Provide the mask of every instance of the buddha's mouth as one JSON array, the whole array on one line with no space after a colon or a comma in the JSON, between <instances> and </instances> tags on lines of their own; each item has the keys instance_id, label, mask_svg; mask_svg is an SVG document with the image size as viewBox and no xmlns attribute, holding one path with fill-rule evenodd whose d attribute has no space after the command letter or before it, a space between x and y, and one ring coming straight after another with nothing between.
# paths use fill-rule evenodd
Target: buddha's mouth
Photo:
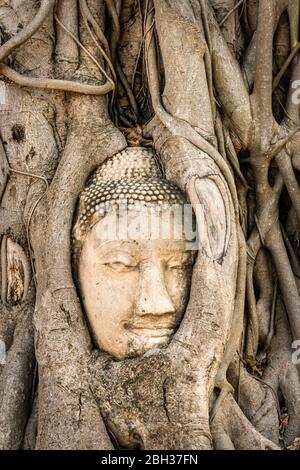
<instances>
[{"instance_id":1,"label":"buddha's mouth","mask_svg":"<svg viewBox=\"0 0 300 470\"><path fill-rule=\"evenodd\" d=\"M153 325L151 326L136 326L134 325L130 328L130 332L140 336L143 335L146 337L159 338L166 338L171 336L174 332L174 328L170 327Z\"/></svg>"}]
</instances>

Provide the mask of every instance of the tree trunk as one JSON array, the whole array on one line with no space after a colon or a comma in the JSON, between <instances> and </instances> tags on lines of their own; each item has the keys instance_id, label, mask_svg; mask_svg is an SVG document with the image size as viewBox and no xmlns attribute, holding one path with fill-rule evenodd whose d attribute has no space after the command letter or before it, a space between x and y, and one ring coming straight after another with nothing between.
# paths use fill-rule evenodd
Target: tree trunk
<instances>
[{"instance_id":1,"label":"tree trunk","mask_svg":"<svg viewBox=\"0 0 300 470\"><path fill-rule=\"evenodd\" d=\"M295 346L300 338L299 247L300 218L299 161L299 82L300 78L299 43L299 2L292 0L172 0L0 0L0 240L1 244L0 361L0 449L108 449L121 448L162 449L277 449L298 446L300 435L300 381ZM90 175L109 158L128 147L152 148L167 178L185 192L195 211L202 241L193 270L189 302L183 320L167 348L137 358L116 361L96 348L73 276L71 235L76 205Z\"/></svg>"}]
</instances>

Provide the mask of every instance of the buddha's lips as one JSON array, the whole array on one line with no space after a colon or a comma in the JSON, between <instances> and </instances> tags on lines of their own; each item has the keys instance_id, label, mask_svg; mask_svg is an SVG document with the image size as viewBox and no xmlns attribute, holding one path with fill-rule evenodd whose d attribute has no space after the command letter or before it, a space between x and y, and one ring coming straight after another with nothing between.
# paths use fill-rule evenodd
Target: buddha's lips
<instances>
[{"instance_id":1,"label":"buddha's lips","mask_svg":"<svg viewBox=\"0 0 300 470\"><path fill-rule=\"evenodd\" d=\"M174 327L173 329L171 325L166 326L150 325L132 325L129 329L129 331L133 333L138 335L145 334L152 337L162 338L171 336L174 332Z\"/></svg>"}]
</instances>

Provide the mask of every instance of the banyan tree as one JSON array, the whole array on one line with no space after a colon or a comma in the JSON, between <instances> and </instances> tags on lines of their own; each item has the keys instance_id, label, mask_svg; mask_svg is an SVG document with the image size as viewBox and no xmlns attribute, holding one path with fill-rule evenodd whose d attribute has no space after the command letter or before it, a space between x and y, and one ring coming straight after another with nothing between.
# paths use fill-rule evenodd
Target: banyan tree
<instances>
[{"instance_id":1,"label":"banyan tree","mask_svg":"<svg viewBox=\"0 0 300 470\"><path fill-rule=\"evenodd\" d=\"M299 0L0 0L0 243L1 247L0 358L0 449L229 449L246 450L298 449L300 440L300 187L300 75ZM106 228L117 220L117 225L130 224L131 237L118 239ZM162 235L167 214L178 237ZM190 232L185 234L177 214L186 212ZM151 219L151 232L137 238L137 231Z\"/></svg>"}]
</instances>

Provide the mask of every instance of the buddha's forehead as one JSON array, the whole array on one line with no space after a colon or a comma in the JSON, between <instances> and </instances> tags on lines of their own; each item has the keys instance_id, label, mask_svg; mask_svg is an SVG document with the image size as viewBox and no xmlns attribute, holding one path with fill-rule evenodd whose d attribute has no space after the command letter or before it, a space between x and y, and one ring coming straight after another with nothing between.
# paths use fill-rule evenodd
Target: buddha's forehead
<instances>
[{"instance_id":1,"label":"buddha's forehead","mask_svg":"<svg viewBox=\"0 0 300 470\"><path fill-rule=\"evenodd\" d=\"M183 261L187 260L192 258L193 254L189 249L188 251L186 240L182 239L164 239L160 237L152 237L134 238L125 240L112 237L104 240L99 238L97 235L97 226L95 226L90 233L84 243L85 248L84 253L88 252L94 261L99 258L108 254L111 255L116 255L121 252L130 254L138 260L146 260L152 258L160 258L167 259L171 257L175 257Z\"/></svg>"},{"instance_id":2,"label":"buddha's forehead","mask_svg":"<svg viewBox=\"0 0 300 470\"><path fill-rule=\"evenodd\" d=\"M185 205L173 205L146 207L134 206L129 209L126 206L120 209L116 209L112 208L92 227L90 239L104 241L108 240L125 241L140 241L140 242L153 240L170 241L174 240L183 241L194 239L195 231L193 213L190 209L190 218L187 217Z\"/></svg>"}]
</instances>

